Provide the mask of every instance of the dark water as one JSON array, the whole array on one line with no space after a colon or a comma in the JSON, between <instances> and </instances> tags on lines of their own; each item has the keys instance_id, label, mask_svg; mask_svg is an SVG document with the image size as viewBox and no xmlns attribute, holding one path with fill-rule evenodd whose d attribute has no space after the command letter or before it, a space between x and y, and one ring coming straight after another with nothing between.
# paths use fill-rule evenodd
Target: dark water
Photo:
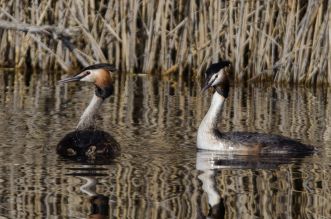
<instances>
[{"instance_id":1,"label":"dark water","mask_svg":"<svg viewBox=\"0 0 331 219\"><path fill-rule=\"evenodd\" d=\"M82 112L88 103L93 91L93 86L73 84L62 88L55 83L59 76L5 72L0 73L0 218L88 218L91 213L91 205L88 197L99 193L109 198L107 211L110 218L207 218L261 218L331 218L331 89L286 88L249 86L233 86L223 114L224 119L219 123L221 130L254 131L282 134L317 146L320 150L319 154L303 158L275 157L254 157L223 155L211 152L197 152L195 144L197 128L208 108L211 94L200 95L198 85L191 83L180 83L143 76L123 76L116 81L116 94L105 102L99 126L112 134L121 145L122 154L111 163L106 165L95 165L60 159L55 152L56 144L66 133L74 129ZM92 183L89 189L83 187Z\"/></svg>"}]
</instances>

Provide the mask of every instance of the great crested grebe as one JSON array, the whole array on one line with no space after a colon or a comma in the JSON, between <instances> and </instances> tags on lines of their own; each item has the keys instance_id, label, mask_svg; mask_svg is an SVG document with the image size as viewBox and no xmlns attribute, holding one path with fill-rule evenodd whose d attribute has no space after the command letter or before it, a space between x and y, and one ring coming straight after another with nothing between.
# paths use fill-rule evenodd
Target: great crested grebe
<instances>
[{"instance_id":1,"label":"great crested grebe","mask_svg":"<svg viewBox=\"0 0 331 219\"><path fill-rule=\"evenodd\" d=\"M80 118L80 119L75 131L69 133L57 144L57 154L67 157L85 157L92 158L98 155L109 157L116 156L119 152L120 148L119 145L113 137L107 132L97 129L95 120L98 112L104 100L113 94L113 75L116 70L114 66L110 64L95 64L85 68L75 76L58 81L59 83L78 82L76 81L90 82L95 85L95 91L90 103Z\"/></svg>"},{"instance_id":2,"label":"great crested grebe","mask_svg":"<svg viewBox=\"0 0 331 219\"><path fill-rule=\"evenodd\" d=\"M244 155L271 154L312 154L316 149L310 145L306 145L292 139L278 135L260 133L242 132L238 132L226 133L220 132L217 126L220 115L225 101L228 96L229 90L229 79L226 70L231 63L227 61L220 61L219 63L213 64L206 70L205 76L206 84L202 91L204 91L212 87L215 89L212 99L210 108L201 123L198 130L197 137L197 147L200 149L221 151Z\"/></svg>"}]
</instances>

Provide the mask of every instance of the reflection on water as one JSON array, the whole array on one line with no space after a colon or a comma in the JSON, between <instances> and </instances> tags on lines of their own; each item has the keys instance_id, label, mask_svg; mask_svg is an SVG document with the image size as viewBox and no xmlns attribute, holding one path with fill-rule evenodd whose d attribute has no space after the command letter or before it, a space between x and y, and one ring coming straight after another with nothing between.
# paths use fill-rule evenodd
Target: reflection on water
<instances>
[{"instance_id":1,"label":"reflection on water","mask_svg":"<svg viewBox=\"0 0 331 219\"><path fill-rule=\"evenodd\" d=\"M285 135L320 147L321 153L310 157L281 159L275 158L265 160L255 157L223 157L214 153L197 152L195 145L197 128L209 106L210 95L201 96L197 85L192 86L144 76L120 76L116 82L116 92L103 106L99 126L113 135L121 146L122 154L111 163L104 165L88 165L61 159L55 153L56 144L67 133L75 128L80 115L88 103L93 93L93 86L74 84L64 87L57 86L56 81L60 76L53 74L28 74L0 71L0 216L7 218L87 218L91 213L91 197L96 193L109 199L108 208L109 218L197 218L212 217L216 215L228 218L253 218L257 217L274 218L331 218L330 170L331 162L331 89L318 89L236 86L232 88L223 115L224 119L219 123L220 128L226 131L259 131ZM82 188L87 182L87 177L96 181L91 194Z\"/></svg>"}]
</instances>

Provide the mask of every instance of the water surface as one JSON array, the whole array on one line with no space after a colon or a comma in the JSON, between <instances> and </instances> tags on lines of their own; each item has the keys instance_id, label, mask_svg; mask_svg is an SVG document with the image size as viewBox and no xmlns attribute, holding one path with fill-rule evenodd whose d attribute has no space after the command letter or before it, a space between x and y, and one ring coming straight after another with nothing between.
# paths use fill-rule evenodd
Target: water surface
<instances>
[{"instance_id":1,"label":"water surface","mask_svg":"<svg viewBox=\"0 0 331 219\"><path fill-rule=\"evenodd\" d=\"M93 86L73 84L66 86L58 86L56 82L59 78L57 74L19 73L0 71L0 218L87 218L90 213L89 194L81 187L89 180L95 180L96 186L92 188L95 194L101 194L109 198L109 218L203 218L207 217L246 218L331 218L331 170L331 89L288 88L235 85L231 89L219 126L223 131L255 131L279 134L299 139L303 142L316 145L320 150L319 154L301 158L277 157L267 158L224 155L210 152L198 152L195 145L197 128L209 106L210 94L200 95L199 85L193 82L181 83L144 76L123 75L116 80L115 95L107 100L103 106L99 127L109 132L121 144L122 155L106 165L83 163L61 159L55 152L56 143L67 133L74 129L82 112L92 96Z\"/></svg>"}]
</instances>

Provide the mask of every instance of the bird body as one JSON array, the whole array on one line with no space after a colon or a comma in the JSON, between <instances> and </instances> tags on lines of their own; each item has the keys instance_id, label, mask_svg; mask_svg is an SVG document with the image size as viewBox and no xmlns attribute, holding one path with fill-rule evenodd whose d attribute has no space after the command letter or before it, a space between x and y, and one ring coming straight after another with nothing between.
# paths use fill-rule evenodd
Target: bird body
<instances>
[{"instance_id":1,"label":"bird body","mask_svg":"<svg viewBox=\"0 0 331 219\"><path fill-rule=\"evenodd\" d=\"M117 156L120 151L120 147L116 140L108 133L104 131L95 129L96 130L90 129L83 130L76 130L69 133L64 136L58 144L57 149L57 153L65 157L79 158L84 160L89 159L95 159L96 156L104 158L112 158Z\"/></svg>"},{"instance_id":2,"label":"bird body","mask_svg":"<svg viewBox=\"0 0 331 219\"><path fill-rule=\"evenodd\" d=\"M198 129L197 138L197 145L198 149L212 150L228 152L241 155L260 154L308 154L314 152L315 150L314 146L303 144L290 138L278 135L249 132L237 132L223 133L218 128L218 124L225 101L228 96L229 88L229 80L224 68L230 63L228 62L224 61L217 64L214 64L206 70L206 85L203 90L213 87L215 88L210 107L207 113L203 119Z\"/></svg>"}]
</instances>

